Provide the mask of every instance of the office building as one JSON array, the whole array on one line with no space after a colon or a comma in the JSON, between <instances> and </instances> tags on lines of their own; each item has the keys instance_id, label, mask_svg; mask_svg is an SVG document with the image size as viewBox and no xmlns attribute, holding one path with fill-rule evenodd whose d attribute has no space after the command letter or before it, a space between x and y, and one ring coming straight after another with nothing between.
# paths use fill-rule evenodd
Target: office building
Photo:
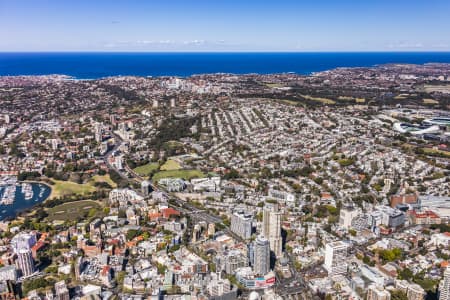
<instances>
[{"instance_id":1,"label":"office building","mask_svg":"<svg viewBox=\"0 0 450 300\"><path fill-rule=\"evenodd\" d=\"M270 245L269 240L262 236L260 236L255 240L253 250L254 248L254 256L253 269L255 274L263 276L263 275L267 274L270 270Z\"/></svg>"},{"instance_id":2,"label":"office building","mask_svg":"<svg viewBox=\"0 0 450 300\"><path fill-rule=\"evenodd\" d=\"M252 231L252 223L253 219L251 214L246 213L242 211L238 211L240 212L235 212L231 217L231 231L238 235L240 237L244 239L248 239L251 237Z\"/></svg>"},{"instance_id":3,"label":"office building","mask_svg":"<svg viewBox=\"0 0 450 300\"><path fill-rule=\"evenodd\" d=\"M279 212L277 206L272 206L270 207L265 207L263 213L263 234L269 241L270 245L270 249L275 255L279 259L282 255L282 247L281 224L281 212Z\"/></svg>"},{"instance_id":4,"label":"office building","mask_svg":"<svg viewBox=\"0 0 450 300\"><path fill-rule=\"evenodd\" d=\"M347 265L348 244L342 241L336 241L338 242L327 243L325 247L325 258L324 267L328 272L329 275L343 274L347 272L347 268L348 264Z\"/></svg>"}]
</instances>

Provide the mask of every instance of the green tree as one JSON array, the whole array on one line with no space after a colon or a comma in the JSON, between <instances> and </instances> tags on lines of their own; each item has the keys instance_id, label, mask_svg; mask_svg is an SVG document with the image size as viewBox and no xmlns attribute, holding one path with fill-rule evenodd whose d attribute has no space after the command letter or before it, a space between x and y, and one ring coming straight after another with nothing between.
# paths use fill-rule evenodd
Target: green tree
<instances>
[{"instance_id":1,"label":"green tree","mask_svg":"<svg viewBox=\"0 0 450 300\"><path fill-rule=\"evenodd\" d=\"M393 290L389 293L391 293L391 300L408 300L408 298L406 293L400 290Z\"/></svg>"}]
</instances>

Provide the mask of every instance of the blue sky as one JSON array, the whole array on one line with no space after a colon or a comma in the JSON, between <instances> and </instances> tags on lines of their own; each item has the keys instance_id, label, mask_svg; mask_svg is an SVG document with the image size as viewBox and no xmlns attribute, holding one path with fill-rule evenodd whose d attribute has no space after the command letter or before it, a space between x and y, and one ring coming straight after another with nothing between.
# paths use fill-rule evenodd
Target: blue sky
<instances>
[{"instance_id":1,"label":"blue sky","mask_svg":"<svg viewBox=\"0 0 450 300\"><path fill-rule=\"evenodd\" d=\"M450 0L333 0L297 1L283 0L274 1L252 0L108 0L57 0L0 0L0 51L450 51Z\"/></svg>"}]
</instances>

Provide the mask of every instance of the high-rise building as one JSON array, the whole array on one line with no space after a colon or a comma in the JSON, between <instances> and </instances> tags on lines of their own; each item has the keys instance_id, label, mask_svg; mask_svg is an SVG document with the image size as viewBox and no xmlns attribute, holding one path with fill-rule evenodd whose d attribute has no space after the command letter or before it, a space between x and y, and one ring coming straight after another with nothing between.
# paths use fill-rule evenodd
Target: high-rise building
<instances>
[{"instance_id":1,"label":"high-rise building","mask_svg":"<svg viewBox=\"0 0 450 300\"><path fill-rule=\"evenodd\" d=\"M439 288L439 300L450 300L450 267L447 267L444 273L444 276L440 283Z\"/></svg>"},{"instance_id":2,"label":"high-rise building","mask_svg":"<svg viewBox=\"0 0 450 300\"><path fill-rule=\"evenodd\" d=\"M395 280L395 288L403 292L407 295L408 300L424 300L426 295L426 291L419 285L414 283L411 283L405 280Z\"/></svg>"},{"instance_id":3,"label":"high-rise building","mask_svg":"<svg viewBox=\"0 0 450 300\"><path fill-rule=\"evenodd\" d=\"M82 256L80 256L76 258L75 263L74 269L75 277L78 281L79 280L82 272L84 268L84 260Z\"/></svg>"},{"instance_id":4,"label":"high-rise building","mask_svg":"<svg viewBox=\"0 0 450 300\"><path fill-rule=\"evenodd\" d=\"M209 292L211 296L221 296L228 293L231 289L231 285L228 279L222 279L220 275L220 272L216 273L218 274L213 274L212 279L208 285Z\"/></svg>"},{"instance_id":5,"label":"high-rise building","mask_svg":"<svg viewBox=\"0 0 450 300\"><path fill-rule=\"evenodd\" d=\"M389 300L391 299L391 295L389 291L385 290L384 287L376 285L377 284L373 284L369 285L367 293L367 300Z\"/></svg>"},{"instance_id":6,"label":"high-rise building","mask_svg":"<svg viewBox=\"0 0 450 300\"><path fill-rule=\"evenodd\" d=\"M253 219L251 214L246 213L242 211L238 211L240 212L235 212L231 217L231 231L238 235L240 237L244 239L248 239L251 237L252 231L252 223Z\"/></svg>"},{"instance_id":7,"label":"high-rise building","mask_svg":"<svg viewBox=\"0 0 450 300\"><path fill-rule=\"evenodd\" d=\"M94 129L95 137L96 142L101 143L102 141L102 124L98 123L95 123Z\"/></svg>"},{"instance_id":8,"label":"high-rise building","mask_svg":"<svg viewBox=\"0 0 450 300\"><path fill-rule=\"evenodd\" d=\"M141 192L144 197L150 196L148 195L150 194L152 189L151 190L151 185L150 181L146 180L145 180L141 182Z\"/></svg>"},{"instance_id":9,"label":"high-rise building","mask_svg":"<svg viewBox=\"0 0 450 300\"><path fill-rule=\"evenodd\" d=\"M20 248L16 253L17 257L16 264L17 268L21 271L22 276L25 277L32 275L34 272L34 262L32 256L32 252L30 249L24 248Z\"/></svg>"},{"instance_id":10,"label":"high-rise building","mask_svg":"<svg viewBox=\"0 0 450 300\"><path fill-rule=\"evenodd\" d=\"M338 242L333 242L325 244L325 258L324 267L328 272L329 275L343 274L347 272L347 266L348 244L342 241L336 241Z\"/></svg>"},{"instance_id":11,"label":"high-rise building","mask_svg":"<svg viewBox=\"0 0 450 300\"><path fill-rule=\"evenodd\" d=\"M110 122L113 127L116 125L116 115L112 114L110 116Z\"/></svg>"},{"instance_id":12,"label":"high-rise building","mask_svg":"<svg viewBox=\"0 0 450 300\"><path fill-rule=\"evenodd\" d=\"M0 268L0 280L1 282L12 281L16 281L17 279L17 272L16 267L12 265L8 265ZM0 298L1 300L1 296Z\"/></svg>"},{"instance_id":13,"label":"high-rise building","mask_svg":"<svg viewBox=\"0 0 450 300\"><path fill-rule=\"evenodd\" d=\"M270 249L275 255L278 258L282 256L282 247L281 224L281 220L282 214L278 210L278 206L274 206L270 207L265 207L263 213L263 234L269 241L270 245Z\"/></svg>"},{"instance_id":14,"label":"high-rise building","mask_svg":"<svg viewBox=\"0 0 450 300\"><path fill-rule=\"evenodd\" d=\"M36 236L34 233L19 233L11 239L11 245L14 252L16 253L21 249L30 249L37 243Z\"/></svg>"},{"instance_id":15,"label":"high-rise building","mask_svg":"<svg viewBox=\"0 0 450 300\"><path fill-rule=\"evenodd\" d=\"M29 276L34 273L34 263L31 249L36 243L36 235L32 233L20 233L13 237L11 241L11 246L14 252L17 256L16 263L17 269L19 269L23 277Z\"/></svg>"},{"instance_id":16,"label":"high-rise building","mask_svg":"<svg viewBox=\"0 0 450 300\"><path fill-rule=\"evenodd\" d=\"M407 293L408 300L424 300L427 293L426 292L420 285L416 284L410 284L408 288Z\"/></svg>"},{"instance_id":17,"label":"high-rise building","mask_svg":"<svg viewBox=\"0 0 450 300\"><path fill-rule=\"evenodd\" d=\"M359 213L358 210L357 210L353 208L342 208L340 211L339 225L347 229L351 227L352 221L353 219L357 217Z\"/></svg>"},{"instance_id":18,"label":"high-rise building","mask_svg":"<svg viewBox=\"0 0 450 300\"><path fill-rule=\"evenodd\" d=\"M208 223L208 231L207 229L208 236L213 236L215 233L215 225L214 223L210 223L209 225Z\"/></svg>"},{"instance_id":19,"label":"high-rise building","mask_svg":"<svg viewBox=\"0 0 450 300\"><path fill-rule=\"evenodd\" d=\"M240 268L247 267L249 264L247 256L238 250L232 250L226 254L223 258L222 267L223 265L222 269L224 269L227 274L234 274L236 270L236 269Z\"/></svg>"},{"instance_id":20,"label":"high-rise building","mask_svg":"<svg viewBox=\"0 0 450 300\"><path fill-rule=\"evenodd\" d=\"M255 240L253 250L254 248L254 255L253 268L254 272L258 275L263 275L267 274L270 270L270 245L269 240L262 236L260 236Z\"/></svg>"},{"instance_id":21,"label":"high-rise building","mask_svg":"<svg viewBox=\"0 0 450 300\"><path fill-rule=\"evenodd\" d=\"M55 283L55 299L58 300L70 300L69 290L68 289L64 280Z\"/></svg>"}]
</instances>

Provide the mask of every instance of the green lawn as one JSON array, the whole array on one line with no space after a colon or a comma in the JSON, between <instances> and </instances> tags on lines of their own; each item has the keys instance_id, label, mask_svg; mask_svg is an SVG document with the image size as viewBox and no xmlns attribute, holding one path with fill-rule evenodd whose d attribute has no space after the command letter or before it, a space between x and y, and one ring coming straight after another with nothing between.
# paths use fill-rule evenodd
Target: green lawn
<instances>
[{"instance_id":1,"label":"green lawn","mask_svg":"<svg viewBox=\"0 0 450 300\"><path fill-rule=\"evenodd\" d=\"M155 162L151 163L149 163L138 167L132 170L135 172L139 175L142 176L146 176L150 174L153 170L157 170L159 168L159 164Z\"/></svg>"},{"instance_id":2,"label":"green lawn","mask_svg":"<svg viewBox=\"0 0 450 300\"><path fill-rule=\"evenodd\" d=\"M267 87L272 88L280 88L284 86L278 83L264 83Z\"/></svg>"},{"instance_id":3,"label":"green lawn","mask_svg":"<svg viewBox=\"0 0 450 300\"><path fill-rule=\"evenodd\" d=\"M53 185L51 185L52 191L49 199L51 199L66 195L79 194L83 195L84 194L88 194L93 192L96 190L95 183L100 182L104 182L108 183L111 187L115 188L117 186L111 179L109 175L105 175L101 176L97 175L91 178L87 183L79 184L74 182L68 181L52 180Z\"/></svg>"},{"instance_id":4,"label":"green lawn","mask_svg":"<svg viewBox=\"0 0 450 300\"><path fill-rule=\"evenodd\" d=\"M153 176L152 180L156 182L160 179L163 178L182 178L186 180L189 180L193 178L201 178L205 177L205 174L199 170L171 170L167 171L162 171L158 172Z\"/></svg>"},{"instance_id":5,"label":"green lawn","mask_svg":"<svg viewBox=\"0 0 450 300\"><path fill-rule=\"evenodd\" d=\"M87 183L93 185L98 182L105 182L109 184L112 188L116 188L117 186L117 184L111 179L109 174L105 174L107 175L97 175L93 176L89 182Z\"/></svg>"},{"instance_id":6,"label":"green lawn","mask_svg":"<svg viewBox=\"0 0 450 300\"><path fill-rule=\"evenodd\" d=\"M174 160L168 159L160 168L161 171L167 171L180 170L182 168L180 164Z\"/></svg>"},{"instance_id":7,"label":"green lawn","mask_svg":"<svg viewBox=\"0 0 450 300\"><path fill-rule=\"evenodd\" d=\"M101 205L94 201L90 200L84 200L80 201L72 202L62 204L47 210L48 215L47 218L50 221L60 220L64 221L68 220L70 221L75 220L82 217L92 209L96 209L97 211L101 211Z\"/></svg>"},{"instance_id":8,"label":"green lawn","mask_svg":"<svg viewBox=\"0 0 450 300\"><path fill-rule=\"evenodd\" d=\"M423 153L434 155L432 154L436 155L439 154L445 157L446 157L450 158L450 151L447 151L436 149L427 148L423 148L421 149L425 152Z\"/></svg>"},{"instance_id":9,"label":"green lawn","mask_svg":"<svg viewBox=\"0 0 450 300\"><path fill-rule=\"evenodd\" d=\"M309 95L300 95L304 98L309 100L316 101L320 102L324 104L335 104L335 101L327 98L318 97L314 97Z\"/></svg>"}]
</instances>

